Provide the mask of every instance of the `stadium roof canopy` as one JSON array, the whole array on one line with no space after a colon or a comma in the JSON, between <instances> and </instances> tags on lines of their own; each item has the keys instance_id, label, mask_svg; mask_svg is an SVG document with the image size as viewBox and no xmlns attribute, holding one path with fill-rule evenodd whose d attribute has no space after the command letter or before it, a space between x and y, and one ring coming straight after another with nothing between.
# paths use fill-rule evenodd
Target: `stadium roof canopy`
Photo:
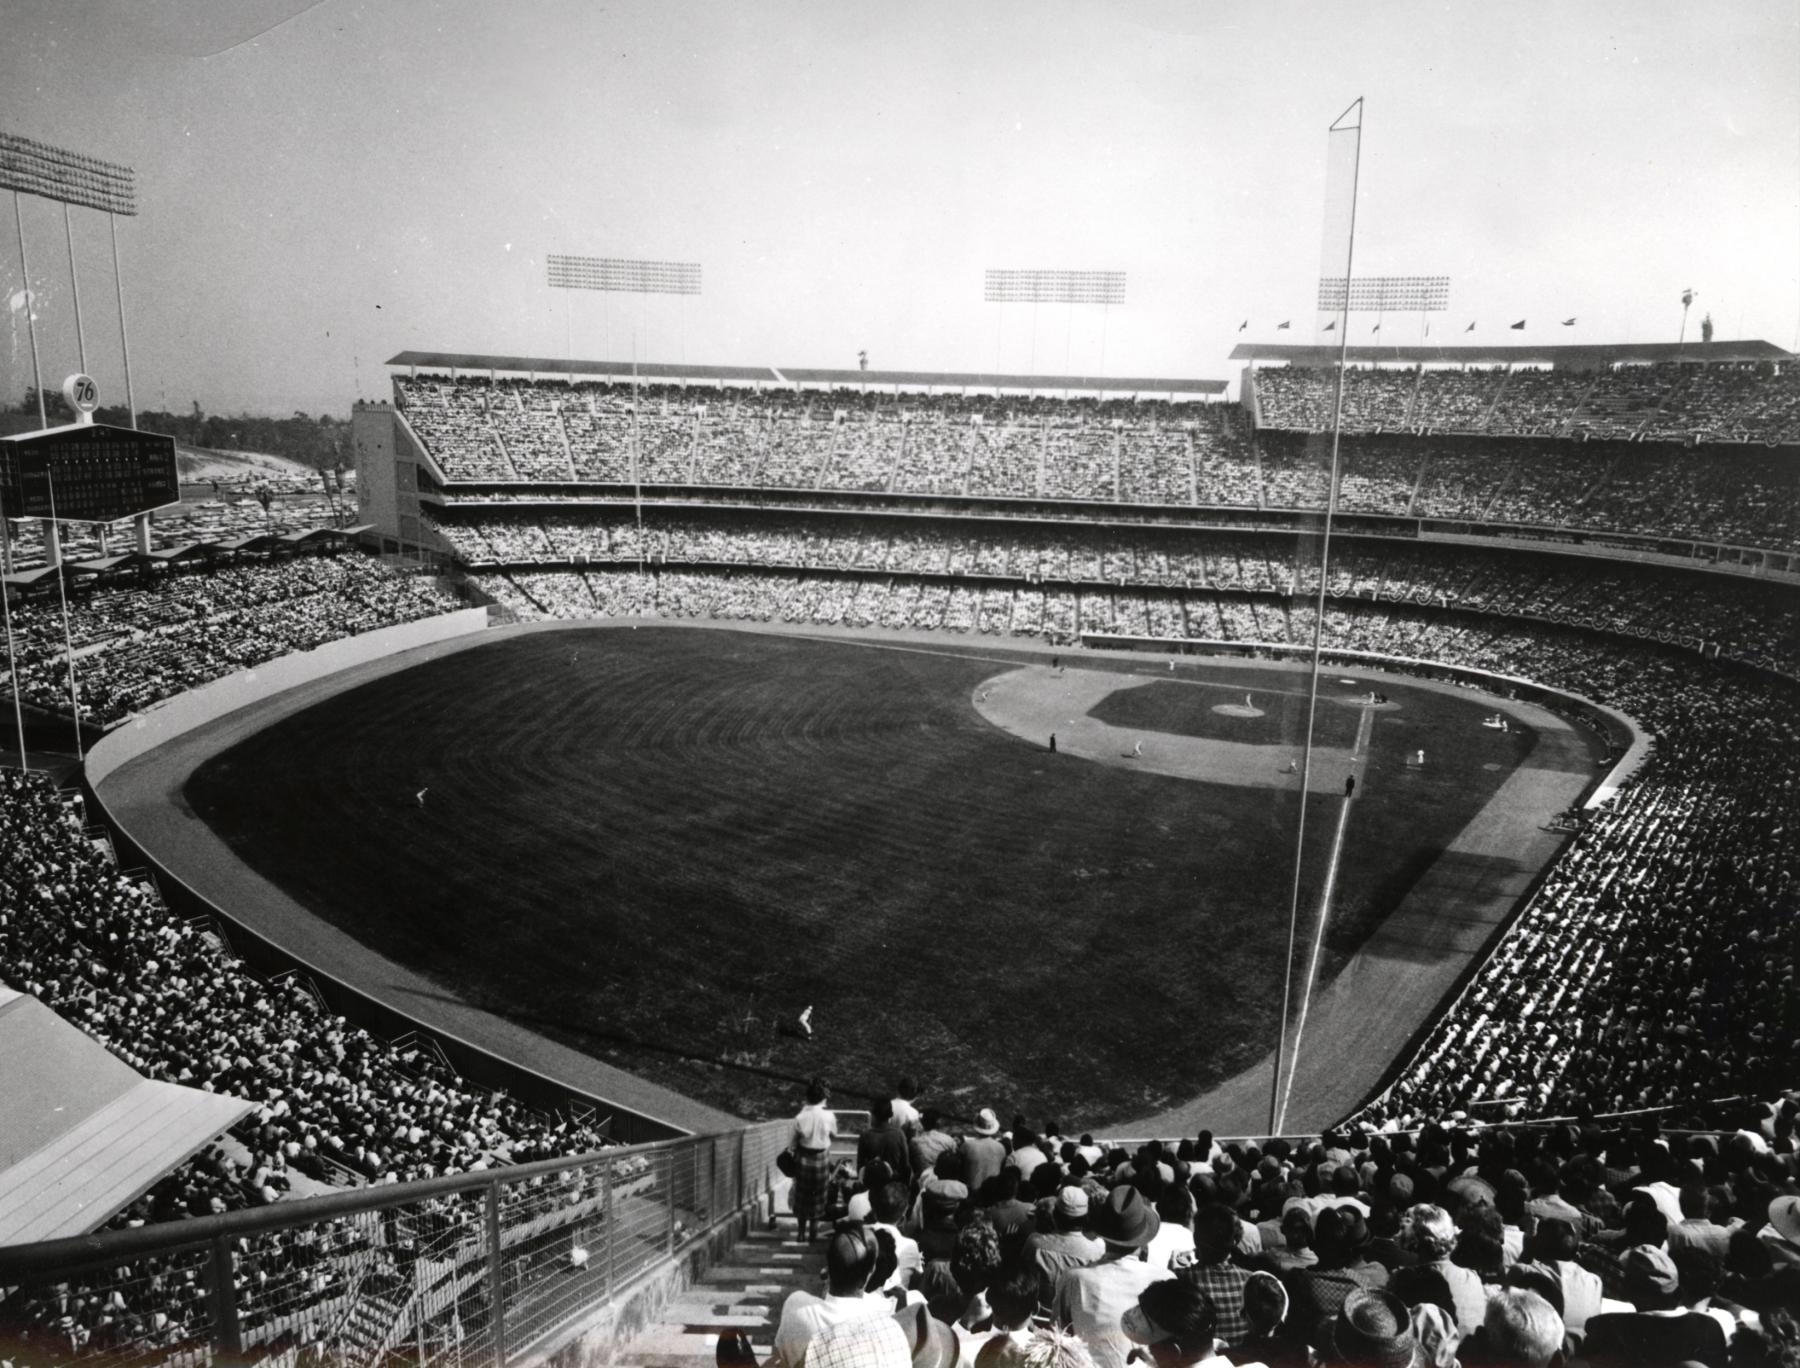
<instances>
[{"instance_id":1,"label":"stadium roof canopy","mask_svg":"<svg viewBox=\"0 0 1800 1368\"><path fill-rule=\"evenodd\" d=\"M899 385L917 387L1062 391L1066 390L1149 393L1223 394L1228 382L1215 380L1117 376L1082 376L799 368L782 368L778 371L783 378L798 384L823 384L846 387Z\"/></svg>"},{"instance_id":2,"label":"stadium roof canopy","mask_svg":"<svg viewBox=\"0 0 1800 1368\"><path fill-rule=\"evenodd\" d=\"M1789 361L1794 355L1764 340L1706 343L1641 343L1554 345L1349 346L1346 359L1355 363L1497 365L1521 364L1558 366L1573 369L1591 369L1616 363ZM1231 354L1234 361L1285 362L1295 366L1328 367L1338 362L1339 346L1284 343L1239 343Z\"/></svg>"},{"instance_id":3,"label":"stadium roof canopy","mask_svg":"<svg viewBox=\"0 0 1800 1368\"><path fill-rule=\"evenodd\" d=\"M589 376L605 375L660 380L707 380L752 383L779 382L779 377L771 367L714 366L693 364L575 360L571 359L405 351L388 360L387 365L507 373Z\"/></svg>"},{"instance_id":4,"label":"stadium roof canopy","mask_svg":"<svg viewBox=\"0 0 1800 1368\"><path fill-rule=\"evenodd\" d=\"M1176 378L1042 375L779 367L749 367L577 360L413 351L404 351L389 360L387 365L522 374L631 377L653 380L685 380L839 386L848 388L898 386L952 389L995 389L1140 393L1223 394L1227 381Z\"/></svg>"},{"instance_id":5,"label":"stadium roof canopy","mask_svg":"<svg viewBox=\"0 0 1800 1368\"><path fill-rule=\"evenodd\" d=\"M0 1094L7 1102L0 1110L0 1245L35 1242L89 1233L138 1198L159 1179L250 1112L254 1104L233 1097L147 1079L33 997L0 986Z\"/></svg>"}]
</instances>

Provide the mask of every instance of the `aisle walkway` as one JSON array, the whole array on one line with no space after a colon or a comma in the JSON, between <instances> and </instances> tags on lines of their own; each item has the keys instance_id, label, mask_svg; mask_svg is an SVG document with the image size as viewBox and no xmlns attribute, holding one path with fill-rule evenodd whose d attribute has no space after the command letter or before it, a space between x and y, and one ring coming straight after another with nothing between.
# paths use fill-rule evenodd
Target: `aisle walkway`
<instances>
[{"instance_id":1,"label":"aisle walkway","mask_svg":"<svg viewBox=\"0 0 1800 1368\"><path fill-rule=\"evenodd\" d=\"M753 1230L737 1245L728 1262L715 1265L701 1280L671 1303L659 1323L622 1348L615 1362L633 1368L712 1368L719 1333L735 1329L747 1332L759 1362L768 1360L783 1301L793 1290L822 1287L824 1241L815 1239L809 1247L797 1239L793 1219L783 1213L775 1230ZM777 1210L786 1208L785 1193L779 1193Z\"/></svg>"}]
</instances>

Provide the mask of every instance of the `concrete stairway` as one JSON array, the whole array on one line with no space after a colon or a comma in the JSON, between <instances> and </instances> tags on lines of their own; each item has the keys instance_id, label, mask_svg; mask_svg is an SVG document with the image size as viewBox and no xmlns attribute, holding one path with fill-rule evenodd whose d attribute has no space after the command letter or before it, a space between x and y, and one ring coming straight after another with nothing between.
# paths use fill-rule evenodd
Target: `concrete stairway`
<instances>
[{"instance_id":1,"label":"concrete stairway","mask_svg":"<svg viewBox=\"0 0 1800 1368\"><path fill-rule=\"evenodd\" d=\"M783 1300L795 1289L817 1290L822 1286L823 1240L805 1246L796 1237L793 1219L783 1214L776 1230L754 1230L738 1243L728 1262L714 1265L701 1280L671 1302L660 1322L623 1347L614 1362L633 1368L711 1368L720 1332L735 1330L747 1331L760 1363L770 1354Z\"/></svg>"}]
</instances>

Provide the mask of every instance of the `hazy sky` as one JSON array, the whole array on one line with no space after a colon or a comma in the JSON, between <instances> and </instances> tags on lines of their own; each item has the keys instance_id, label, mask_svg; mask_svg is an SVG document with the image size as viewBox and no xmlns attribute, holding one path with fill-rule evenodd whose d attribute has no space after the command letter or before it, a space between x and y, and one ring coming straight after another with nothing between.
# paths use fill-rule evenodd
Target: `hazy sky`
<instances>
[{"instance_id":1,"label":"hazy sky","mask_svg":"<svg viewBox=\"0 0 1800 1368\"><path fill-rule=\"evenodd\" d=\"M565 355L786 365L906 367L1226 377L1242 320L1249 338L1306 338L1318 270L1328 124L1359 95L1366 98L1357 273L1448 273L1451 309L1432 329L1492 341L1674 341L1688 285L1719 332L1800 347L1800 5L1791 0L1176 3L1172 0L909 3L477 3L461 0L0 0L0 127L135 166L142 213L118 226L138 405L346 413L352 398L388 395L384 359L403 348ZM552 292L544 283L549 251L699 261L705 293L693 299ZM21 200L47 381L76 368L69 267L59 207ZM90 363L108 398L123 397L107 220L76 210L73 229ZM986 266L1128 271L1127 303L1111 309L984 304ZM18 246L8 224L0 254L9 323L0 383L17 395L31 377ZM1417 316L1387 322L1383 340L1416 340Z\"/></svg>"}]
</instances>

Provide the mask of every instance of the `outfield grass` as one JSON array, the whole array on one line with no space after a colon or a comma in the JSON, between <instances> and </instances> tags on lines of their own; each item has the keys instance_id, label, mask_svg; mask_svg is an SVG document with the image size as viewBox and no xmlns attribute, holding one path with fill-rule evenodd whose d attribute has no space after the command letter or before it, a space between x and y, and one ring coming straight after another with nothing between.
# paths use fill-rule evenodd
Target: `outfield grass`
<instances>
[{"instance_id":1,"label":"outfield grass","mask_svg":"<svg viewBox=\"0 0 1800 1368\"><path fill-rule=\"evenodd\" d=\"M1297 793L1176 779L1057 756L988 725L970 703L977 684L1003 668L982 645L911 652L840 641L665 628L523 634L382 678L278 723L198 768L184 796L242 858L322 916L468 1000L745 1116L789 1112L797 1078L824 1072L842 1099L881 1088L904 1069L957 1109L1022 1109L1082 1127L1151 1112L1197 1094L1262 1055L1274 1041L1285 942ZM1383 683L1401 708L1378 716L1340 884L1337 953L1351 949L1531 748L1530 733L1481 733L1482 701ZM1295 740L1297 676L1235 670L1229 692L1154 683L1107 700L1118 725L1269 742ZM1321 711L1321 743L1349 745L1360 711L1335 702ZM1339 800L1316 796L1308 823L1315 871ZM1210 711L1248 688L1268 716L1241 720ZM810 1003L816 1035L809 1041L783 1029ZM1424 746L1433 763L1409 770L1403 755Z\"/></svg>"}]
</instances>

